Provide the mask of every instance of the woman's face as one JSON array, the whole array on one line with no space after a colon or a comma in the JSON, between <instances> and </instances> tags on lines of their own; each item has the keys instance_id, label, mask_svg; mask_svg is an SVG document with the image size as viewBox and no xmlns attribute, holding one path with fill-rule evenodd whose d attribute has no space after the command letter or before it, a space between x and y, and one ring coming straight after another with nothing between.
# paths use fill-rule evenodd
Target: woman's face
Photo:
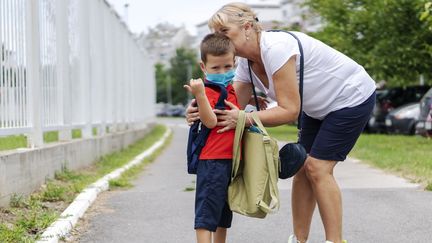
<instances>
[{"instance_id":1,"label":"woman's face","mask_svg":"<svg viewBox=\"0 0 432 243\"><path fill-rule=\"evenodd\" d=\"M224 26L219 28L220 29L216 29L216 32L221 33L228 37L232 42L237 52L239 52L245 44L246 40L245 29L235 24L234 24L229 23Z\"/></svg>"}]
</instances>

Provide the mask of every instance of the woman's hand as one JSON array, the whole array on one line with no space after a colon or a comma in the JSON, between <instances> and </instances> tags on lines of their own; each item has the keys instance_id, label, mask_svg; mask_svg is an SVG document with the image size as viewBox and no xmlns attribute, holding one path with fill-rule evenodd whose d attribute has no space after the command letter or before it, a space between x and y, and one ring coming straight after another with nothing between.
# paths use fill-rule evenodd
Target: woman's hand
<instances>
[{"instance_id":1,"label":"woman's hand","mask_svg":"<svg viewBox=\"0 0 432 243\"><path fill-rule=\"evenodd\" d=\"M194 99L192 99L190 104L188 106L185 113L186 113L186 119L189 126L193 125L194 122L200 119L199 115L198 108L196 105L196 100Z\"/></svg>"},{"instance_id":2,"label":"woman's hand","mask_svg":"<svg viewBox=\"0 0 432 243\"><path fill-rule=\"evenodd\" d=\"M226 100L225 99L225 104L231 108L231 110L217 110L219 109L214 110L218 118L218 121L217 126L222 126L223 128L218 130L217 133L221 133L236 128L239 110L239 108L232 103Z\"/></svg>"}]
</instances>

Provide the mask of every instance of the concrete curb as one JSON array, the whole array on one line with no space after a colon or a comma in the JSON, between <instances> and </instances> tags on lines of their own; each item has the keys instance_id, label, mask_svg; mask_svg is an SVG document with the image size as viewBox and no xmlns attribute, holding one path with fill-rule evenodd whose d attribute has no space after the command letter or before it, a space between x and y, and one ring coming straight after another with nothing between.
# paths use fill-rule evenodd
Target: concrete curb
<instances>
[{"instance_id":1,"label":"concrete curb","mask_svg":"<svg viewBox=\"0 0 432 243\"><path fill-rule=\"evenodd\" d=\"M50 225L41 236L40 240L36 241L36 243L57 243L59 239L67 235L73 228L78 221L84 214L88 208L96 199L99 193L108 190L109 186L109 180L120 177L122 173L129 169L131 167L140 163L145 158L152 154L163 145L171 133L171 129L167 127L167 130L159 141L154 144L148 149L137 156L121 168L117 169L103 177L83 190L75 199L63 212L59 217L59 219Z\"/></svg>"}]
</instances>

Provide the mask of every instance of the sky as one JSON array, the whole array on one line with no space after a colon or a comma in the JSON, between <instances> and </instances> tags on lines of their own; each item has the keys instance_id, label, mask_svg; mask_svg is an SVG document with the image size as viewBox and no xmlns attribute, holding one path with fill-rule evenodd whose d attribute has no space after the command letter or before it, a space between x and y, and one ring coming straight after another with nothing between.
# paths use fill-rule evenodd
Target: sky
<instances>
[{"instance_id":1,"label":"sky","mask_svg":"<svg viewBox=\"0 0 432 243\"><path fill-rule=\"evenodd\" d=\"M149 27L153 27L160 23L167 22L179 27L180 26L184 25L192 35L196 35L196 30L195 26L205 21L210 18L212 14L225 4L232 2L247 2L245 3L257 2L250 0L149 0L107 0L116 10L120 16L124 17L124 6L127 2L129 4L127 22L130 30L134 33L140 33L143 31L147 31Z\"/></svg>"}]
</instances>

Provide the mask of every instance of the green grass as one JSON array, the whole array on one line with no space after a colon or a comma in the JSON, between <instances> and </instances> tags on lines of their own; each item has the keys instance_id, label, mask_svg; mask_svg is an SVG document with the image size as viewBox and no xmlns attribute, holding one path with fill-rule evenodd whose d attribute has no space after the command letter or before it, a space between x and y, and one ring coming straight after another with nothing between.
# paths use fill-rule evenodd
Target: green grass
<instances>
[{"instance_id":1,"label":"green grass","mask_svg":"<svg viewBox=\"0 0 432 243\"><path fill-rule=\"evenodd\" d=\"M432 140L417 136L390 135L378 134L362 134L356 144L354 148L349 155L361 160L371 165L404 177L414 182L423 184L426 190L432 190ZM296 141L297 130L295 126L287 125L267 129L270 135L281 141Z\"/></svg>"},{"instance_id":2,"label":"green grass","mask_svg":"<svg viewBox=\"0 0 432 243\"><path fill-rule=\"evenodd\" d=\"M25 136L23 135L16 135L18 136L14 136L0 137L0 151L7 150L17 149L18 148L27 147L27 140Z\"/></svg>"},{"instance_id":3,"label":"green grass","mask_svg":"<svg viewBox=\"0 0 432 243\"><path fill-rule=\"evenodd\" d=\"M47 143L57 142L59 139L59 132L57 131L47 131L49 132L44 132L43 137L44 142Z\"/></svg>"},{"instance_id":4,"label":"green grass","mask_svg":"<svg viewBox=\"0 0 432 243\"><path fill-rule=\"evenodd\" d=\"M140 173L147 164L153 161L170 142L172 138L172 136L170 136L167 140L165 144L154 152L152 155L146 158L140 163L134 166L133 166L124 172L119 178L110 180L109 183L111 189L118 188L128 188L132 187L132 185L131 180L135 179Z\"/></svg>"},{"instance_id":5,"label":"green grass","mask_svg":"<svg viewBox=\"0 0 432 243\"><path fill-rule=\"evenodd\" d=\"M0 137L0 151L5 150L11 150L19 148L23 148L27 147L27 140L26 136L22 135L18 135L14 136ZM45 143L50 143L55 142L59 140L59 132L57 131L51 131L47 132L44 132L43 137L43 139Z\"/></svg>"},{"instance_id":6,"label":"green grass","mask_svg":"<svg viewBox=\"0 0 432 243\"><path fill-rule=\"evenodd\" d=\"M93 127L92 130L92 134L93 136L97 136L98 135L98 131L97 127Z\"/></svg>"},{"instance_id":7,"label":"green grass","mask_svg":"<svg viewBox=\"0 0 432 243\"><path fill-rule=\"evenodd\" d=\"M82 133L81 129L74 129L70 132L72 132L72 139L75 139L82 138Z\"/></svg>"},{"instance_id":8,"label":"green grass","mask_svg":"<svg viewBox=\"0 0 432 243\"><path fill-rule=\"evenodd\" d=\"M184 191L188 192L189 191L194 191L195 189L195 187L193 186L189 186L185 188Z\"/></svg>"},{"instance_id":9,"label":"green grass","mask_svg":"<svg viewBox=\"0 0 432 243\"><path fill-rule=\"evenodd\" d=\"M388 135L372 134L362 134L356 144L350 155L379 168L392 172L418 183L424 184L426 189L432 190L432 140L417 136Z\"/></svg>"},{"instance_id":10,"label":"green grass","mask_svg":"<svg viewBox=\"0 0 432 243\"><path fill-rule=\"evenodd\" d=\"M296 126L297 125L281 125L283 126L272 127L266 128L266 129L271 136L281 141L297 141L297 138L298 130Z\"/></svg>"},{"instance_id":11,"label":"green grass","mask_svg":"<svg viewBox=\"0 0 432 243\"><path fill-rule=\"evenodd\" d=\"M48 180L46 184L38 191L29 196L25 197L20 195L14 195L11 199L9 209L0 208L0 212L2 219L0 226L0 242L33 242L39 238L44 229L57 219L61 213L75 197L80 192L87 186L106 174L126 164L136 156L151 146L160 139L166 130L166 126L156 125L153 130L142 139L123 150L103 157L92 166L78 171L71 171L66 168L61 171L56 173L54 179ZM145 165L153 160L162 149L162 148L138 165L128 170L117 180L110 181L110 185L114 187L124 187L131 186L130 180L136 177ZM3 222L6 215L8 220Z\"/></svg>"}]
</instances>

